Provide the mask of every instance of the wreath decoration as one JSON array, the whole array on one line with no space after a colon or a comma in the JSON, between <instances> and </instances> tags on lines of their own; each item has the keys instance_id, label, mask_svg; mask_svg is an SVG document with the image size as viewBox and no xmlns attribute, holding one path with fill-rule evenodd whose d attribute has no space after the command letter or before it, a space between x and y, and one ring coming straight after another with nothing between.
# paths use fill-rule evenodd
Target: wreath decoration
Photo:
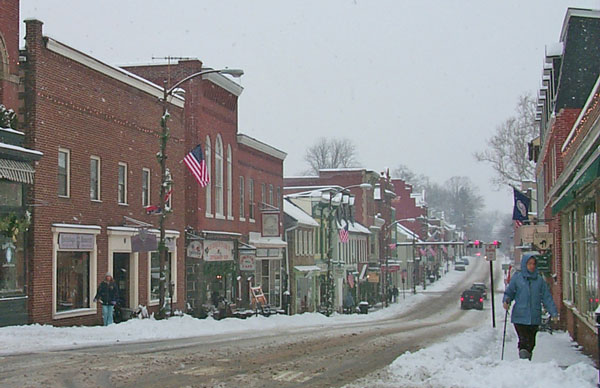
<instances>
[{"instance_id":1,"label":"wreath decoration","mask_svg":"<svg viewBox=\"0 0 600 388\"><path fill-rule=\"evenodd\" d=\"M20 233L26 231L29 227L31 219L30 218L30 213L26 212L24 216L19 216L13 213L10 213L0 217L0 233L1 235L11 239L15 243L19 234Z\"/></svg>"}]
</instances>

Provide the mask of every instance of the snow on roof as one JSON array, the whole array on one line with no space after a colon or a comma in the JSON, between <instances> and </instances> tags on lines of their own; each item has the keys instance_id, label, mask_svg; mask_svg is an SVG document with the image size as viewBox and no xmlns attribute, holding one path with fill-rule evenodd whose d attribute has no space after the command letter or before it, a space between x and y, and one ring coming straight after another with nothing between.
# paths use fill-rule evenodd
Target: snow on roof
<instances>
[{"instance_id":1,"label":"snow on roof","mask_svg":"<svg viewBox=\"0 0 600 388\"><path fill-rule=\"evenodd\" d=\"M319 225L312 217L297 206L292 203L286 198L283 202L283 207L284 213L294 219L300 224L305 226L314 227L318 227Z\"/></svg>"},{"instance_id":2,"label":"snow on roof","mask_svg":"<svg viewBox=\"0 0 600 388\"><path fill-rule=\"evenodd\" d=\"M351 232L365 234L371 234L370 230L358 222L355 221L354 223L350 222L347 223L348 225L348 231ZM341 228L346 226L346 221L342 221L342 223L336 221L338 229L342 229Z\"/></svg>"},{"instance_id":3,"label":"snow on roof","mask_svg":"<svg viewBox=\"0 0 600 388\"><path fill-rule=\"evenodd\" d=\"M41 156L43 156L43 153L39 151L35 150L33 150L19 146L14 145L0 142L0 148L12 150L30 154Z\"/></svg>"},{"instance_id":4,"label":"snow on roof","mask_svg":"<svg viewBox=\"0 0 600 388\"><path fill-rule=\"evenodd\" d=\"M237 141L241 144L272 156L278 159L284 160L288 154L274 147L252 137L245 134L237 134Z\"/></svg>"},{"instance_id":5,"label":"snow on roof","mask_svg":"<svg viewBox=\"0 0 600 388\"><path fill-rule=\"evenodd\" d=\"M381 200L381 192L380 187L375 187L374 190L374 199L377 200Z\"/></svg>"},{"instance_id":6,"label":"snow on roof","mask_svg":"<svg viewBox=\"0 0 600 388\"><path fill-rule=\"evenodd\" d=\"M402 234L410 238L411 239L415 238L416 240L416 242L421 242L421 241L418 235L403 225L402 225L399 223L396 224L397 228L397 231Z\"/></svg>"},{"instance_id":7,"label":"snow on roof","mask_svg":"<svg viewBox=\"0 0 600 388\"><path fill-rule=\"evenodd\" d=\"M320 176L306 175L301 175L295 176L291 175L293 176L284 176L284 179L318 179L319 177Z\"/></svg>"},{"instance_id":8,"label":"snow on roof","mask_svg":"<svg viewBox=\"0 0 600 388\"><path fill-rule=\"evenodd\" d=\"M556 43L547 44L545 48L547 58L548 57L552 57L561 56L563 53L564 46L563 42L554 42Z\"/></svg>"},{"instance_id":9,"label":"snow on roof","mask_svg":"<svg viewBox=\"0 0 600 388\"><path fill-rule=\"evenodd\" d=\"M25 134L24 132L18 131L11 128L4 128L0 127L0 131L2 131L16 134L25 136Z\"/></svg>"}]
</instances>

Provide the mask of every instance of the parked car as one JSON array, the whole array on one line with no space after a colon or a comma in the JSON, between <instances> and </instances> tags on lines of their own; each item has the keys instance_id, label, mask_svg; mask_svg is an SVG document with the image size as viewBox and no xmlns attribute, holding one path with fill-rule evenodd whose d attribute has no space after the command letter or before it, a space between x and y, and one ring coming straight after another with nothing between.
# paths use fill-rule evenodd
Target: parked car
<instances>
[{"instance_id":1,"label":"parked car","mask_svg":"<svg viewBox=\"0 0 600 388\"><path fill-rule=\"evenodd\" d=\"M463 291L460 299L461 303L461 309L469 309L474 308L478 310L483 310L483 297L480 291L471 289Z\"/></svg>"},{"instance_id":2,"label":"parked car","mask_svg":"<svg viewBox=\"0 0 600 388\"><path fill-rule=\"evenodd\" d=\"M485 300L487 300L487 286L483 283L473 283L471 287L472 290L477 290L481 292L484 299Z\"/></svg>"},{"instance_id":3,"label":"parked car","mask_svg":"<svg viewBox=\"0 0 600 388\"><path fill-rule=\"evenodd\" d=\"M465 265L461 263L459 264L457 264L459 263L455 264L454 269L457 271L465 271L466 269Z\"/></svg>"},{"instance_id":4,"label":"parked car","mask_svg":"<svg viewBox=\"0 0 600 388\"><path fill-rule=\"evenodd\" d=\"M467 257L463 257L461 258L464 265L469 265L470 263L468 258Z\"/></svg>"}]
</instances>

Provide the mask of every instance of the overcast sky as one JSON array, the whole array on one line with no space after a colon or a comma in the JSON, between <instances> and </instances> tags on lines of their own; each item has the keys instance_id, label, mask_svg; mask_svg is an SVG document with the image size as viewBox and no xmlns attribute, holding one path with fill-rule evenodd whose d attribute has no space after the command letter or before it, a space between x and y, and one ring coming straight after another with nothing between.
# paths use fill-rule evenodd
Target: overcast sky
<instances>
[{"instance_id":1,"label":"overcast sky","mask_svg":"<svg viewBox=\"0 0 600 388\"><path fill-rule=\"evenodd\" d=\"M241 68L246 72L240 82L245 89L239 101L239 131L255 137L289 153L284 166L286 175L296 175L307 168L303 160L305 149L321 136L349 138L357 144L359 162L365 167L380 171L402 164L439 182L455 175L468 175L479 187L489 209L512 212L512 196L509 190L495 192L489 185L492 169L476 162L472 154L482 149L498 124L512 114L519 94L536 91L540 84L545 45L558 40L567 7L600 8L600 0L480 0L472 1L380 0L305 0L301 1L223 0L101 0L21 0L21 19L34 17L44 21L44 33L110 64L150 63L153 57L176 56L200 58L207 66Z\"/></svg>"}]
</instances>

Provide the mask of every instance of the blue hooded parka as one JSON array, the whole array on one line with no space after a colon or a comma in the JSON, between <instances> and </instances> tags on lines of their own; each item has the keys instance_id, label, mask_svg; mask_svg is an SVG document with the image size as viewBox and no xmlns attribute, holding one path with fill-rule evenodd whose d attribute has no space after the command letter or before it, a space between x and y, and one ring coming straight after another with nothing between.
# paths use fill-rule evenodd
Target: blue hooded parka
<instances>
[{"instance_id":1,"label":"blue hooded parka","mask_svg":"<svg viewBox=\"0 0 600 388\"><path fill-rule=\"evenodd\" d=\"M512 311L511 321L513 324L532 325L541 325L541 303L553 318L559 315L546 283L535 267L534 272L529 272L526 264L529 259L537 259L534 253L528 253L523 255L521 262L521 271L515 273L504 293L503 302L508 303L515 301Z\"/></svg>"}]
</instances>

